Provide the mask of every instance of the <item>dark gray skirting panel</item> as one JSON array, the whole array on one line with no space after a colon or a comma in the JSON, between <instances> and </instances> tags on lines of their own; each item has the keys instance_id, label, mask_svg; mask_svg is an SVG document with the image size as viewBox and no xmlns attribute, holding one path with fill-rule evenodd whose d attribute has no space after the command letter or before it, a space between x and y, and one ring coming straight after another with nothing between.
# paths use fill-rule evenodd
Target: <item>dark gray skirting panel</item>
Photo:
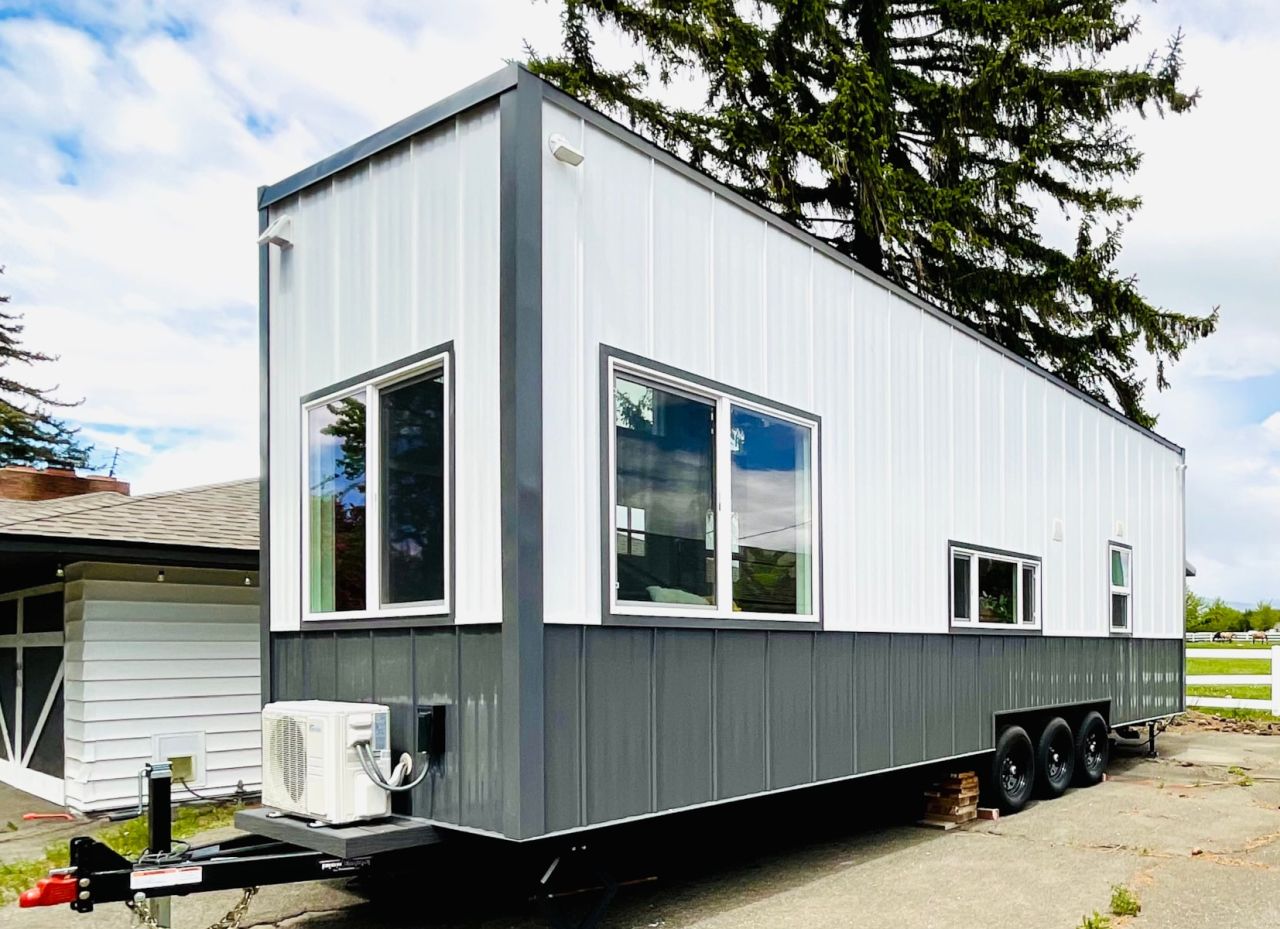
<instances>
[{"instance_id":1,"label":"dark gray skirting panel","mask_svg":"<svg viewBox=\"0 0 1280 929\"><path fill-rule=\"evenodd\" d=\"M1180 640L679 629L548 625L545 629L545 829L553 832L991 749L997 713L1035 707L1110 700L1112 723L1143 720L1183 710L1183 646ZM273 699L333 699L374 701L391 707L393 748L398 752L414 746L414 705L446 705L447 747L440 774L394 804L396 812L502 833L503 776L501 709L502 652L499 626L273 634Z\"/></svg>"},{"instance_id":2,"label":"dark gray skirting panel","mask_svg":"<svg viewBox=\"0 0 1280 929\"><path fill-rule=\"evenodd\" d=\"M391 744L397 752L415 747L415 705L444 705L446 709L446 749L439 773L428 778L408 796L397 795L393 801L394 812L427 817L443 822L496 832L502 829L501 696L502 655L500 626L469 627L453 627L272 634L272 683L274 700L323 699L381 703L391 708Z\"/></svg>"},{"instance_id":3,"label":"dark gray skirting panel","mask_svg":"<svg viewBox=\"0 0 1280 929\"><path fill-rule=\"evenodd\" d=\"M1112 723L1143 720L1183 710L1183 646L1180 640L815 632L767 632L555 626L546 626L546 829L551 832L992 749L995 715L1012 710L1110 700Z\"/></svg>"}]
</instances>

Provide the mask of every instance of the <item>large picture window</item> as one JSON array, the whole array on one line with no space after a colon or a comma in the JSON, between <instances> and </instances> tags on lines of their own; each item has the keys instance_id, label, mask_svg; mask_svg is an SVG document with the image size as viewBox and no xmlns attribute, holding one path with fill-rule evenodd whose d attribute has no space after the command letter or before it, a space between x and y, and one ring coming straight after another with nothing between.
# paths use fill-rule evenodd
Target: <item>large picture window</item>
<instances>
[{"instance_id":1,"label":"large picture window","mask_svg":"<svg viewBox=\"0 0 1280 929\"><path fill-rule=\"evenodd\" d=\"M1033 557L953 544L950 549L951 607L951 621L954 628L987 628L997 630L1019 630L1038 629L1040 625L1039 560Z\"/></svg>"},{"instance_id":2,"label":"large picture window","mask_svg":"<svg viewBox=\"0 0 1280 929\"><path fill-rule=\"evenodd\" d=\"M1110 600L1110 630L1116 633L1127 633L1131 631L1132 623L1132 581L1131 577L1132 565L1132 551L1129 547L1114 542L1109 544Z\"/></svg>"},{"instance_id":3,"label":"large picture window","mask_svg":"<svg viewBox=\"0 0 1280 929\"><path fill-rule=\"evenodd\" d=\"M707 618L815 619L816 579L816 422L693 383L611 360L609 398L612 407L611 454L611 555L614 613L636 615L677 614Z\"/></svg>"},{"instance_id":4,"label":"large picture window","mask_svg":"<svg viewBox=\"0 0 1280 929\"><path fill-rule=\"evenodd\" d=\"M343 619L385 615L446 613L449 599L449 445L447 356L440 356L344 389L304 406L304 577L305 611L310 619Z\"/></svg>"}]
</instances>

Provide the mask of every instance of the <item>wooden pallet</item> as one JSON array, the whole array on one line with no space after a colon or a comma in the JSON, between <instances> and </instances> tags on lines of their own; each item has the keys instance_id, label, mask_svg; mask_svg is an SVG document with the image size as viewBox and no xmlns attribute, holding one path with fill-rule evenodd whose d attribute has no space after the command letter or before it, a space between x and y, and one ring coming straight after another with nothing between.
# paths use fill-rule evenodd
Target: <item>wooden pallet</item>
<instances>
[{"instance_id":1,"label":"wooden pallet","mask_svg":"<svg viewBox=\"0 0 1280 929\"><path fill-rule=\"evenodd\" d=\"M932 785L924 792L925 806L925 816L919 821L919 825L946 830L977 819L979 790L978 778L974 771L950 773L947 778Z\"/></svg>"}]
</instances>

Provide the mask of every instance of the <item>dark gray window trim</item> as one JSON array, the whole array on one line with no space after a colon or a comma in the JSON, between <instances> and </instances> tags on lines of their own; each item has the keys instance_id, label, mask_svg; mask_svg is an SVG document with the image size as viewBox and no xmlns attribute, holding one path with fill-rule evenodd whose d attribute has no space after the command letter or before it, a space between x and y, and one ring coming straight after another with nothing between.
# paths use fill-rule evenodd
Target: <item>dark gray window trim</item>
<instances>
[{"instance_id":1,"label":"dark gray window trim","mask_svg":"<svg viewBox=\"0 0 1280 929\"><path fill-rule=\"evenodd\" d=\"M270 486L270 407L269 274L270 245L264 244L258 246L259 401L259 549L258 553L260 600L260 671L261 697L264 705L272 701L271 606L270 556L271 551ZM258 214L259 234L269 226L269 211L259 205ZM260 204L266 188L258 187L257 198Z\"/></svg>"},{"instance_id":2,"label":"dark gray window trim","mask_svg":"<svg viewBox=\"0 0 1280 929\"><path fill-rule=\"evenodd\" d=\"M601 343L599 353L597 396L599 400L600 446L600 513L601 616L603 625L646 628L663 627L702 629L738 629L768 631L820 631L825 628L824 594L825 590L824 549L821 538L824 470L822 466L822 418L818 415L646 357ZM612 359L642 367L656 373L698 385L721 394L812 422L816 428L814 461L817 467L817 482L819 536L816 540L818 583L815 593L815 613L812 618L787 620L707 618L693 614L682 615L674 612L664 616L641 616L613 612L610 569L611 537L610 490L613 478L609 450L609 431L612 427L612 404L609 398L609 366Z\"/></svg>"},{"instance_id":3,"label":"dark gray window trim","mask_svg":"<svg viewBox=\"0 0 1280 929\"><path fill-rule=\"evenodd\" d=\"M446 463L449 476L449 592L448 612L419 616L317 619L308 618L307 592L302 586L302 571L298 575L301 631L332 631L449 626L456 623L457 581L457 527L459 516L456 505L456 399L457 365L453 339L373 368L302 396L298 402L301 408L319 399L413 366L439 356L445 356L448 374L446 389L449 429L449 459ZM306 539L301 539L302 557L306 557Z\"/></svg>"},{"instance_id":4,"label":"dark gray window trim","mask_svg":"<svg viewBox=\"0 0 1280 929\"><path fill-rule=\"evenodd\" d=\"M947 627L950 634L959 635L1032 636L1044 636L1044 567L1042 557L989 546L973 544L950 538L947 542ZM951 577L953 552L957 549L1035 563L1037 567L1037 592L1039 622L1036 628L983 626L978 626L976 622L971 626L957 625L954 620L954 605L952 601L954 590Z\"/></svg>"},{"instance_id":5,"label":"dark gray window trim","mask_svg":"<svg viewBox=\"0 0 1280 929\"><path fill-rule=\"evenodd\" d=\"M405 118L274 184L259 189L258 209L264 209L303 189L342 171L386 149L490 100L515 86L520 70L533 77L520 66L512 64Z\"/></svg>"},{"instance_id":6,"label":"dark gray window trim","mask_svg":"<svg viewBox=\"0 0 1280 929\"><path fill-rule=\"evenodd\" d=\"M1134 601L1134 590L1131 576L1129 591L1129 625L1127 629L1116 629L1112 626L1111 605L1111 574L1110 553L1112 548L1124 549L1130 552L1130 570L1132 574L1134 568L1133 563L1134 548L1131 544L1108 538L1107 542L1105 576L1107 580L1106 589L1107 593L1105 607L1106 622L1110 636L1118 638L1130 638L1134 637L1135 616L1133 611Z\"/></svg>"}]
</instances>

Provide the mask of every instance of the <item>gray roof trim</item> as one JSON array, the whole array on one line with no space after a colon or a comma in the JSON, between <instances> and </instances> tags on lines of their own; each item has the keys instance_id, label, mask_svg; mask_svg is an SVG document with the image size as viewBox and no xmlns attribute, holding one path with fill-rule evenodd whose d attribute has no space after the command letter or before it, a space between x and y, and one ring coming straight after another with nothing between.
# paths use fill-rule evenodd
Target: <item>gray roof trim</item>
<instances>
[{"instance_id":1,"label":"gray roof trim","mask_svg":"<svg viewBox=\"0 0 1280 929\"><path fill-rule=\"evenodd\" d=\"M276 184L263 189L258 201L261 210L386 148L513 88L521 72L542 84L542 98L565 109L618 140L640 150L664 165L778 229L808 244L830 258L975 340L1166 448L1185 457L1185 448L1132 420L1044 368L990 339L927 299L909 291L859 263L812 234L746 198L691 164L663 149L626 126L569 95L515 63Z\"/></svg>"},{"instance_id":2,"label":"gray roof trim","mask_svg":"<svg viewBox=\"0 0 1280 929\"><path fill-rule=\"evenodd\" d=\"M518 65L509 65L504 68L286 178L276 183L260 189L257 206L261 210L413 136L491 99L515 86L518 72L525 69Z\"/></svg>"},{"instance_id":3,"label":"gray roof trim","mask_svg":"<svg viewBox=\"0 0 1280 929\"><path fill-rule=\"evenodd\" d=\"M7 535L0 538L0 553L37 554L118 561L144 561L148 563L191 566L207 566L254 570L258 570L258 554L256 550L193 545L187 546L143 542L113 541L91 538Z\"/></svg>"}]
</instances>

